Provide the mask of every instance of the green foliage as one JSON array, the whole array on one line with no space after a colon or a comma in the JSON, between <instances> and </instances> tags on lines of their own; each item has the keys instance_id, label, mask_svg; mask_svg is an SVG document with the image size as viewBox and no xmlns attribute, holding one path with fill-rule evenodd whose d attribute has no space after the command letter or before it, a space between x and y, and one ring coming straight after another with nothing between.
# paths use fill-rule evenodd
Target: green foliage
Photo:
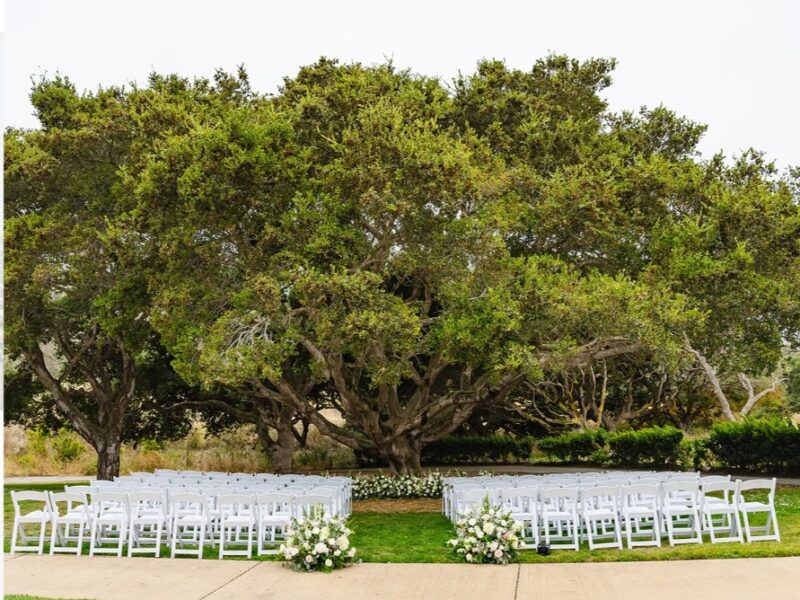
<instances>
[{"instance_id":1,"label":"green foliage","mask_svg":"<svg viewBox=\"0 0 800 600\"><path fill-rule=\"evenodd\" d=\"M558 436L549 437L538 440L537 447L552 459L568 462L588 461L596 452L604 447L607 434L604 430L589 430L590 431L564 433Z\"/></svg>"},{"instance_id":2,"label":"green foliage","mask_svg":"<svg viewBox=\"0 0 800 600\"><path fill-rule=\"evenodd\" d=\"M422 455L423 464L442 465L462 464L471 463L480 464L514 462L526 462L530 457L533 445L533 439L529 437L517 438L501 435L491 435L489 436L449 436L425 446Z\"/></svg>"},{"instance_id":3,"label":"green foliage","mask_svg":"<svg viewBox=\"0 0 800 600\"><path fill-rule=\"evenodd\" d=\"M629 466L639 465L662 466L674 466L678 462L683 432L672 427L668 426L610 433L603 430L593 430L581 432L573 432L542 439L537 442L538 448L552 459L568 462L588 462Z\"/></svg>"},{"instance_id":4,"label":"green foliage","mask_svg":"<svg viewBox=\"0 0 800 600\"><path fill-rule=\"evenodd\" d=\"M710 433L707 444L715 459L721 466L742 471L769 474L800 473L800 430L785 419L755 419L737 423L729 422L716 424Z\"/></svg>"},{"instance_id":5,"label":"green foliage","mask_svg":"<svg viewBox=\"0 0 800 600\"><path fill-rule=\"evenodd\" d=\"M636 430L612 433L607 436L607 441L610 451L610 458L613 464L628 466L647 466L674 467L678 462L683 432L671 426L653 427Z\"/></svg>"},{"instance_id":6,"label":"green foliage","mask_svg":"<svg viewBox=\"0 0 800 600\"><path fill-rule=\"evenodd\" d=\"M58 433L51 441L56 456L58 460L65 463L74 461L84 453L86 448L75 433L67 428L62 428Z\"/></svg>"}]
</instances>

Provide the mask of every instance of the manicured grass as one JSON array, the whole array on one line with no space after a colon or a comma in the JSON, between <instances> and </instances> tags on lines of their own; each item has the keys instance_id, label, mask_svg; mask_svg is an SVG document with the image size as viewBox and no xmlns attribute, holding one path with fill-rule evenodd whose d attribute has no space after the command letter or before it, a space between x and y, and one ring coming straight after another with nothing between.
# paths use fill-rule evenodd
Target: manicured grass
<instances>
[{"instance_id":1,"label":"manicured grass","mask_svg":"<svg viewBox=\"0 0 800 600\"><path fill-rule=\"evenodd\" d=\"M435 512L412 513L377 513L357 512L350 518L349 525L354 531L351 543L358 548L358 556L365 562L409 562L456 562L446 546L447 540L454 536L453 527L447 519ZM584 546L580 551L555 551L548 557L539 556L533 551L522 551L521 562L583 562L755 557L800 556L800 487L782 487L778 490L776 504L782 542L756 542L748 544L729 543L719 544L690 544L671 548L666 545L660 548L639 548L621 551L610 549L588 551ZM15 489L60 490L64 485L42 485L6 486L4 497L5 551L9 550L11 528L13 517L9 491ZM203 555L207 558L215 558L216 552L208 546ZM281 560L278 556L263 557L265 560ZM170 552L162 547L161 556L166 557Z\"/></svg>"}]
</instances>

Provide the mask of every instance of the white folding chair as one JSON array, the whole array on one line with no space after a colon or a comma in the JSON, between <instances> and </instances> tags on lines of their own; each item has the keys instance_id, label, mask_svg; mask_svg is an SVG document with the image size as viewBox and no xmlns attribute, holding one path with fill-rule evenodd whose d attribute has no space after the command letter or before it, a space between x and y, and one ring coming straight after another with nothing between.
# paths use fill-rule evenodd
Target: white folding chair
<instances>
[{"instance_id":1,"label":"white folding chair","mask_svg":"<svg viewBox=\"0 0 800 600\"><path fill-rule=\"evenodd\" d=\"M256 506L255 499L252 495L236 494L226 494L218 496L217 503L220 513L220 519L219 558L221 559L225 556L241 556L252 557L252 542L256 521ZM226 549L226 545L231 546L237 546L246 545L246 550ZM242 540L243 532L246 537Z\"/></svg>"},{"instance_id":2,"label":"white folding chair","mask_svg":"<svg viewBox=\"0 0 800 600\"><path fill-rule=\"evenodd\" d=\"M281 493L265 493L257 495L257 516L258 520L257 537L257 552L258 556L278 553L277 544L279 537L290 523L293 512L292 504L293 500L292 494ZM267 541L272 547L266 547Z\"/></svg>"},{"instance_id":3,"label":"white folding chair","mask_svg":"<svg viewBox=\"0 0 800 600\"><path fill-rule=\"evenodd\" d=\"M558 488L544 488L539 490L540 505L539 509L544 533L545 544L553 549L572 549L577 551L579 547L579 519L577 509L579 492L574 488ZM556 543L552 543L552 539L560 540Z\"/></svg>"},{"instance_id":4,"label":"white folding chair","mask_svg":"<svg viewBox=\"0 0 800 600\"><path fill-rule=\"evenodd\" d=\"M73 553L77 555L81 554L85 534L90 527L91 519L90 507L85 494L74 492L50 492L50 504L52 520L52 527L50 545L50 554L61 553ZM70 546L68 542L75 542L76 546ZM72 530L74 526L76 530L74 534Z\"/></svg>"},{"instance_id":5,"label":"white folding chair","mask_svg":"<svg viewBox=\"0 0 800 600\"><path fill-rule=\"evenodd\" d=\"M702 543L701 525L697 501L698 489L696 480L682 480L678 479L663 482L661 488L661 513L668 537L671 546L689 543Z\"/></svg>"},{"instance_id":6,"label":"white folding chair","mask_svg":"<svg viewBox=\"0 0 800 600\"><path fill-rule=\"evenodd\" d=\"M114 553L121 557L126 537L129 509L127 494L120 492L101 491L95 493L92 498L92 509L90 547L89 556L102 553ZM103 544L116 544L116 548L103 547Z\"/></svg>"},{"instance_id":7,"label":"white folding chair","mask_svg":"<svg viewBox=\"0 0 800 600\"><path fill-rule=\"evenodd\" d=\"M743 539L739 517L739 512L736 500L736 483L724 479L713 481L701 481L700 504L700 510L703 531L708 533L712 543L729 542L736 542L743 543Z\"/></svg>"},{"instance_id":8,"label":"white folding chair","mask_svg":"<svg viewBox=\"0 0 800 600\"><path fill-rule=\"evenodd\" d=\"M628 548L639 546L661 546L660 507L660 484L637 483L622 487L620 491L621 513L623 520Z\"/></svg>"},{"instance_id":9,"label":"white folding chair","mask_svg":"<svg viewBox=\"0 0 800 600\"><path fill-rule=\"evenodd\" d=\"M457 489L455 491L453 504L454 516L454 520L458 519L466 512L468 508L475 512L479 511L488 495L488 492L482 488Z\"/></svg>"},{"instance_id":10,"label":"white folding chair","mask_svg":"<svg viewBox=\"0 0 800 600\"><path fill-rule=\"evenodd\" d=\"M539 543L538 490L534 488L505 488L500 490L503 509L509 511L512 519L522 524L521 541L523 547L536 547Z\"/></svg>"},{"instance_id":11,"label":"white folding chair","mask_svg":"<svg viewBox=\"0 0 800 600\"><path fill-rule=\"evenodd\" d=\"M166 526L166 492L162 490L150 490L133 492L129 494L130 512L128 554L129 558L135 553L153 554L155 558L160 556L162 535Z\"/></svg>"},{"instance_id":12,"label":"white folding chair","mask_svg":"<svg viewBox=\"0 0 800 600\"><path fill-rule=\"evenodd\" d=\"M173 492L169 497L171 517L171 557L174 558L177 554L195 556L199 559L203 559L203 551L208 521L206 498L202 494L193 492ZM196 548L186 548L187 545L196 545Z\"/></svg>"},{"instance_id":13,"label":"white folding chair","mask_svg":"<svg viewBox=\"0 0 800 600\"><path fill-rule=\"evenodd\" d=\"M301 519L311 512L312 507L316 505L322 505L324 515L333 516L333 500L330 496L311 494L302 495L294 494L292 503L294 515L297 519Z\"/></svg>"},{"instance_id":14,"label":"white folding chair","mask_svg":"<svg viewBox=\"0 0 800 600\"><path fill-rule=\"evenodd\" d=\"M743 519L744 525L744 531L747 542L758 541L780 541L780 535L775 507L776 479L760 479L744 481L737 481L736 498L736 503ZM766 514L766 523L762 526L751 525L750 519L753 514ZM752 492L767 495L766 502L746 498Z\"/></svg>"},{"instance_id":15,"label":"white folding chair","mask_svg":"<svg viewBox=\"0 0 800 600\"><path fill-rule=\"evenodd\" d=\"M34 551L41 555L44 550L44 544L47 524L51 522L51 510L49 502L48 493L43 491L15 491L11 490L11 497L14 510L14 519L11 544L11 552L30 552ZM25 525L39 525L39 532L37 537L29 536L25 529ZM35 508L24 513L20 503L27 502L36 503ZM29 539L38 537L38 541L35 546L28 544ZM18 538L21 538L22 545L17 545Z\"/></svg>"},{"instance_id":16,"label":"white folding chair","mask_svg":"<svg viewBox=\"0 0 800 600\"><path fill-rule=\"evenodd\" d=\"M581 515L585 529L585 534L591 551L596 548L615 548L622 549L621 529L619 519L619 488L615 486L599 486L591 488L583 489L581 493Z\"/></svg>"}]
</instances>

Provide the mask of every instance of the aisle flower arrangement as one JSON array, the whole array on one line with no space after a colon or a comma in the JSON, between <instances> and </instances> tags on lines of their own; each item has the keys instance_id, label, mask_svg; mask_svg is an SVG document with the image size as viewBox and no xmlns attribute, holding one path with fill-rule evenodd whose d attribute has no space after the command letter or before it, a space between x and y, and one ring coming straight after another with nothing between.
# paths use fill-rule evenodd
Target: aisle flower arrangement
<instances>
[{"instance_id":1,"label":"aisle flower arrangement","mask_svg":"<svg viewBox=\"0 0 800 600\"><path fill-rule=\"evenodd\" d=\"M469 508L460 516L455 525L457 537L447 542L457 556L469 563L490 564L507 564L516 561L519 555L519 534L522 528L522 524L512 519L509 512L505 512L502 508L491 506L487 495L480 510Z\"/></svg>"},{"instance_id":2,"label":"aisle flower arrangement","mask_svg":"<svg viewBox=\"0 0 800 600\"><path fill-rule=\"evenodd\" d=\"M280 552L293 569L300 571L330 571L347 566L355 561L356 547L351 547L349 537L352 532L345 524L344 519L338 516L325 515L322 505L316 505L300 519L293 518L286 532L285 542L280 547Z\"/></svg>"},{"instance_id":3,"label":"aisle flower arrangement","mask_svg":"<svg viewBox=\"0 0 800 600\"><path fill-rule=\"evenodd\" d=\"M381 474L377 475L357 476L353 479L352 492L354 500L393 498L436 498L442 496L442 485L444 474L437 472L432 472L421 476L404 475L390 476Z\"/></svg>"}]
</instances>

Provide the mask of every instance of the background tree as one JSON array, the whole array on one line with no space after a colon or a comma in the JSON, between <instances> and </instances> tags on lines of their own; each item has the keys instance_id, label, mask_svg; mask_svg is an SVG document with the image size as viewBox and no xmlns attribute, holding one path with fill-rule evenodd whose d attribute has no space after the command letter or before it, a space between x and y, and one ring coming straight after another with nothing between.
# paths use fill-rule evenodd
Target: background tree
<instances>
[{"instance_id":1,"label":"background tree","mask_svg":"<svg viewBox=\"0 0 800 600\"><path fill-rule=\"evenodd\" d=\"M512 255L503 239L514 205L508 205L508 170L485 141L452 125L457 106L440 83L383 65L371 68L322 60L285 83L281 95L251 111L230 113L219 122L170 139L128 183L139 199L140 228L160 243L165 269L154 278L158 298L153 321L179 360L175 363L185 376L233 386L295 408L323 432L351 448L381 456L396 471L418 470L421 447L457 429L488 397L501 401L524 377L539 378L544 368L573 367L650 347L664 357L675 353L677 333L699 316L686 308L681 298L616 275L578 271L557 258ZM314 408L315 388L325 383L332 403L346 417L344 426L327 419Z\"/></svg>"}]
</instances>

